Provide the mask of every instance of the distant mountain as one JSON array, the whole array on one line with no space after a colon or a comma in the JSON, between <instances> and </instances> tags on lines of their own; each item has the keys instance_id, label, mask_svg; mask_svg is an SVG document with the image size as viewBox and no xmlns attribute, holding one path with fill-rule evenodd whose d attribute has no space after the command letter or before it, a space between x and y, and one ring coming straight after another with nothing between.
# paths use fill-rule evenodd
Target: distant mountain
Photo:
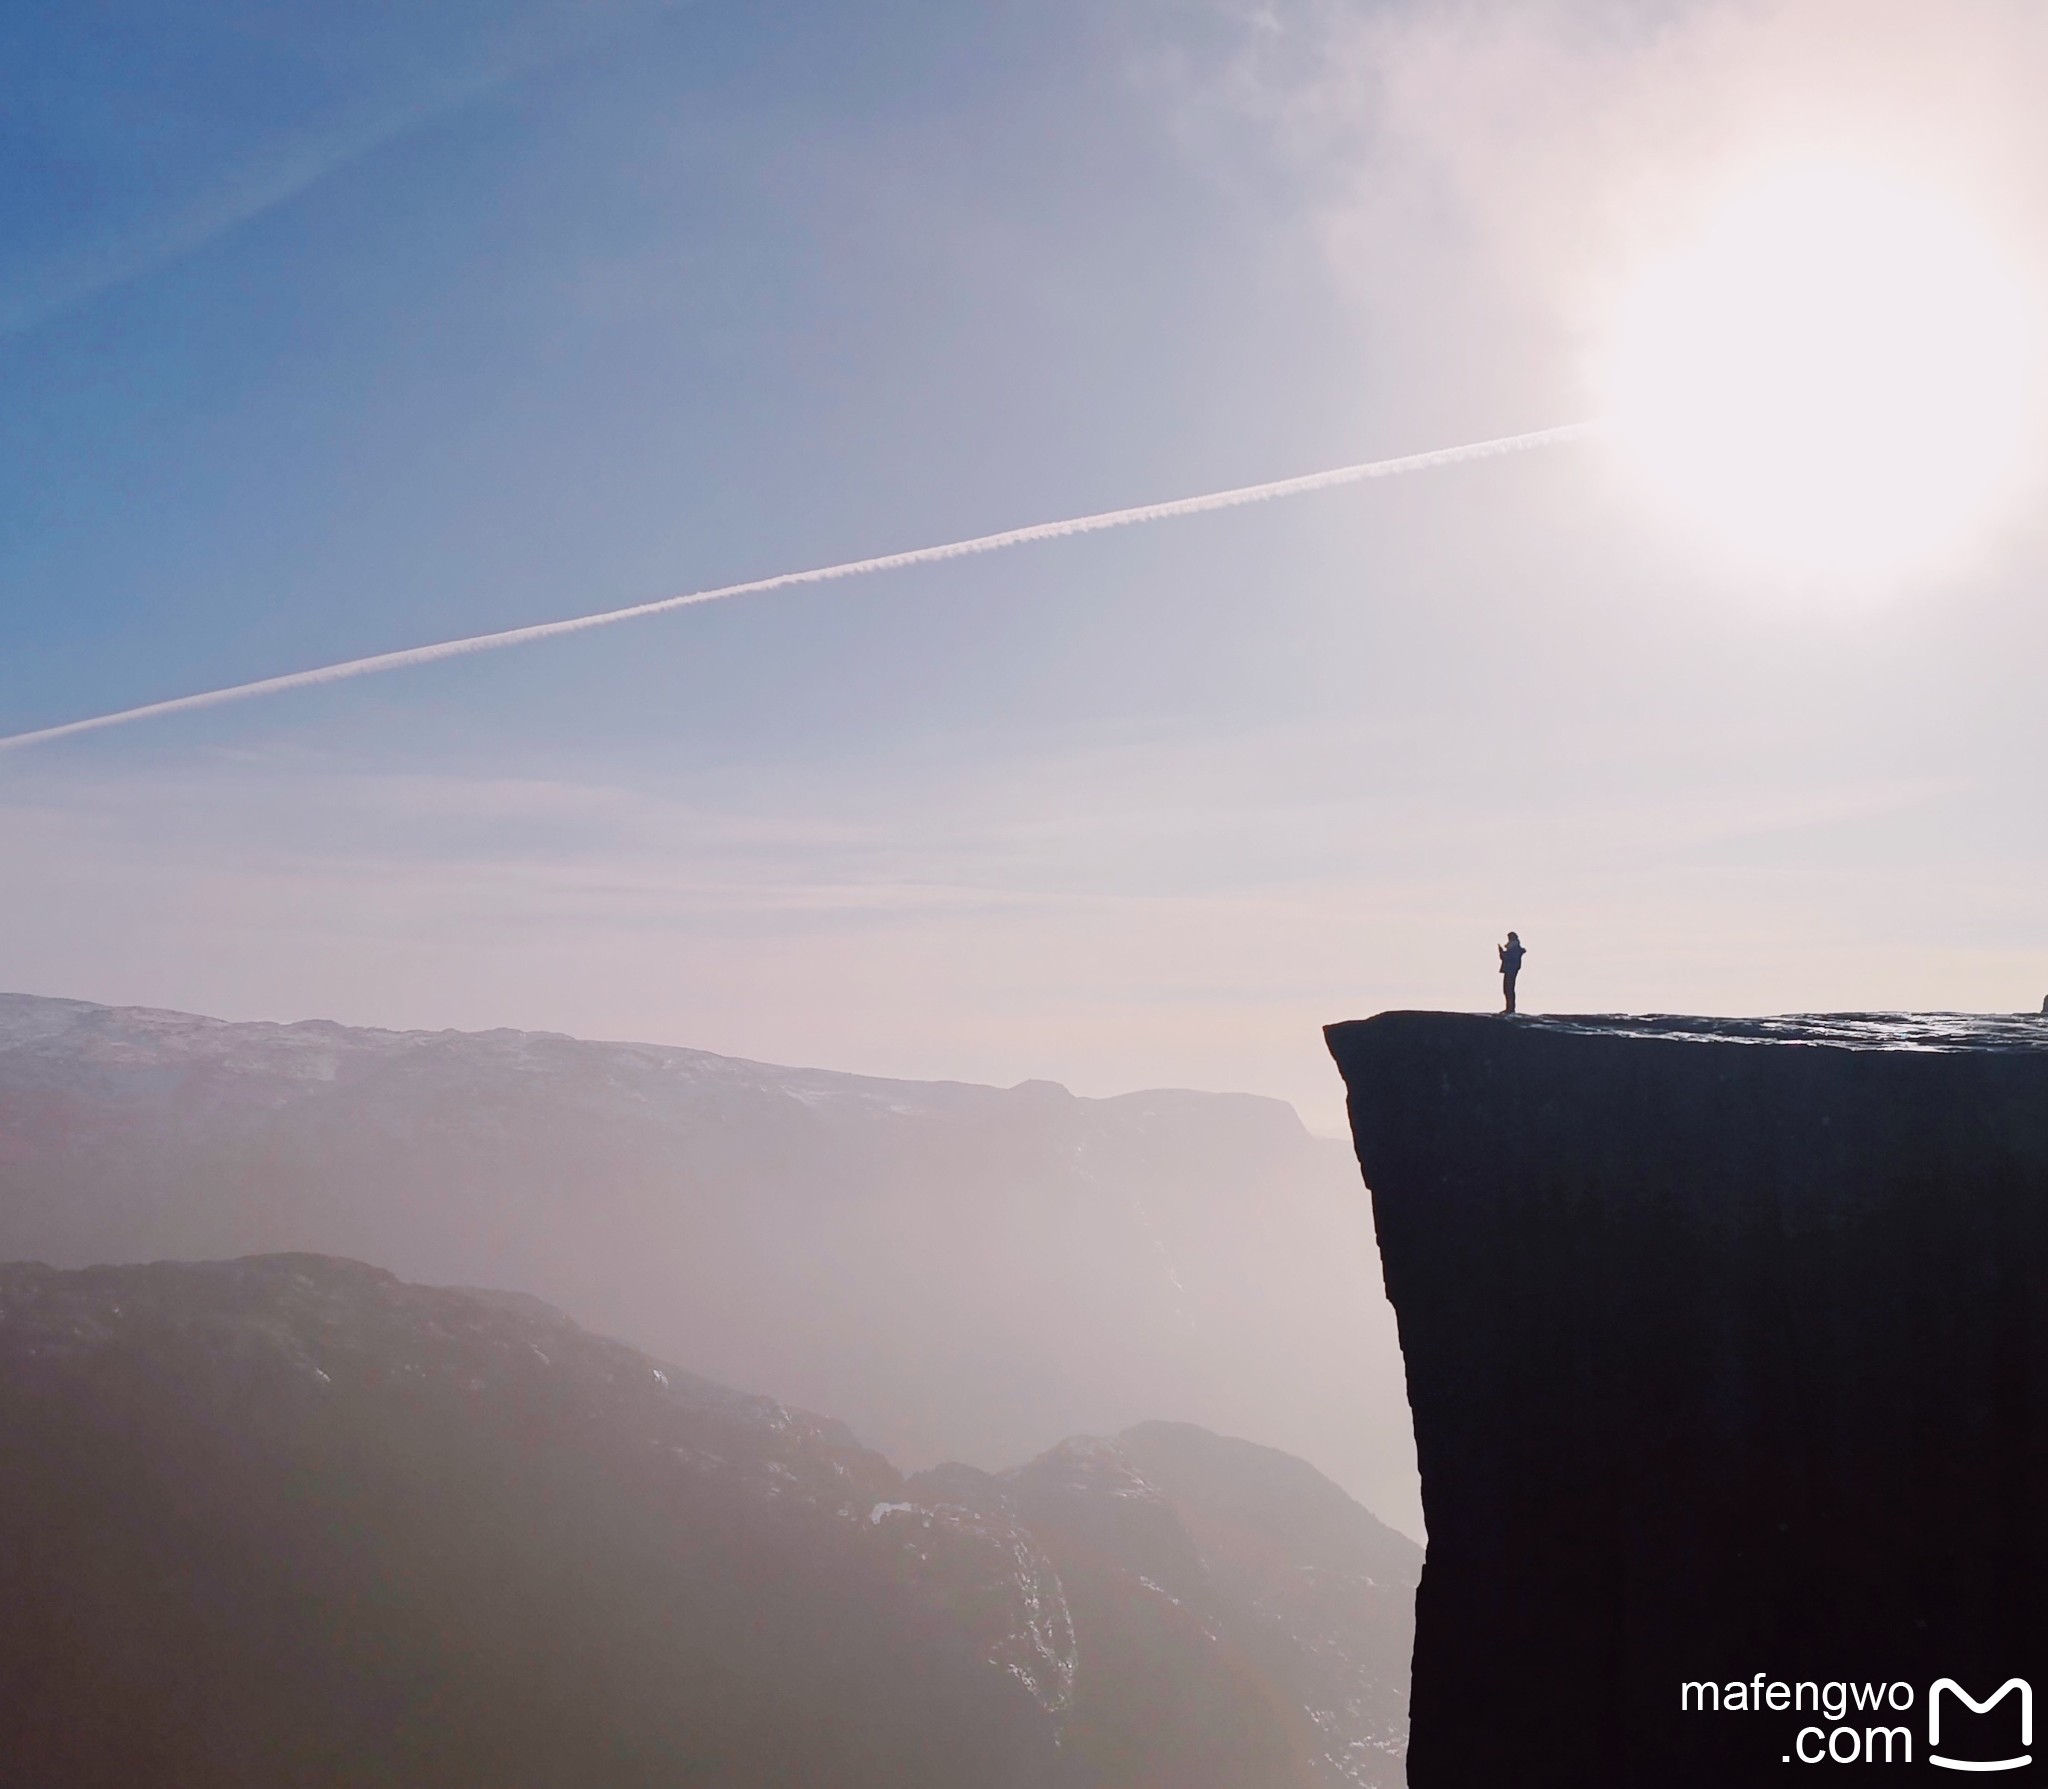
<instances>
[{"instance_id":1,"label":"distant mountain","mask_svg":"<svg viewBox=\"0 0 2048 1789\"><path fill-rule=\"evenodd\" d=\"M441 1789L768 1789L1143 1789L1337 1789L1399 1782L1409 1614L1420 1553L1297 1459L1180 1424L1143 1424L1110 1441L1070 1441L1009 1474L948 1465L907 1481L839 1424L720 1387L589 1333L527 1296L422 1288L350 1261L296 1256L76 1270L0 1265L0 1784L66 1789L128 1786Z\"/></svg>"},{"instance_id":2,"label":"distant mountain","mask_svg":"<svg viewBox=\"0 0 2048 1789\"><path fill-rule=\"evenodd\" d=\"M1077 1681L1066 1743L1076 1756L1109 1769L1145 1753L1154 1734L1193 1726L1199 1750L1231 1780L1254 1784L1290 1781L1291 1760L1307 1757L1316 1783L1334 1788L1402 1783L1412 1608L1421 1552L1305 1463L1286 1454L1185 1424L1154 1422L1134 1426L1113 1439L1072 1438L1023 1467L996 1477L949 1465L913 1477L907 1494L942 1512L952 1505L1000 1514L1023 1525L1043 1549L1065 1587L1086 1668ZM929 1519L904 1511L902 1524Z\"/></svg>"},{"instance_id":3,"label":"distant mountain","mask_svg":"<svg viewBox=\"0 0 2048 1789\"><path fill-rule=\"evenodd\" d=\"M756 1064L690 1050L523 1033L387 1032L323 1023L251 1024L23 996L0 996L0 1255L65 1265L303 1250L373 1259L417 1280L530 1288L582 1321L718 1376L844 1416L864 1439L911 1466L952 1458L998 1466L1080 1430L1108 1432L1163 1414L1258 1438L1313 1460L1373 1507L1419 1533L1403 1376L1362 1190L1346 1145L1309 1136L1286 1104L1247 1096L1164 1091L1082 1100L1047 1082L999 1088L896 1081Z\"/></svg>"}]
</instances>

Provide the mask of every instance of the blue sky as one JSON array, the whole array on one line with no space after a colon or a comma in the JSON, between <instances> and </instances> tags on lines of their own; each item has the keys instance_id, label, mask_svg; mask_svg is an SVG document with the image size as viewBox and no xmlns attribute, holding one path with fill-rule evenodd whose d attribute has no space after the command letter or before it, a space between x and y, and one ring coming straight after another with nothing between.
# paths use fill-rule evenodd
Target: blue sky
<instances>
[{"instance_id":1,"label":"blue sky","mask_svg":"<svg viewBox=\"0 0 2048 1789\"><path fill-rule=\"evenodd\" d=\"M0 26L1 731L362 654L1050 518L1564 422L1588 412L1589 316L1626 261L1644 168L1680 194L1800 133L1945 146L1943 168L2034 254L2025 74L2043 47L2020 6L1248 6L1181 0L984 4L17 6ZM1574 450L703 611L545 646L87 737L0 759L0 984L247 1016L569 1029L889 1073L1248 1087L1335 1114L1317 1026L1387 1004L1488 1005L1493 938L1516 925L1531 947L1524 1002L1550 1008L2033 1007L2048 988L2041 904L2041 532L2021 513L1943 574L1849 603L1784 591L1657 515L1597 451Z\"/></svg>"}]
</instances>

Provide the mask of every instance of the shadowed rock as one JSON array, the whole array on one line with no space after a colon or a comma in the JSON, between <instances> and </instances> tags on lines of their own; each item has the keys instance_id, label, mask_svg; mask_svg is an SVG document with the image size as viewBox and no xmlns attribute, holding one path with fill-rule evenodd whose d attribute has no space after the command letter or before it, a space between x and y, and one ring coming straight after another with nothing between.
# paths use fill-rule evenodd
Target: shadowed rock
<instances>
[{"instance_id":1,"label":"shadowed rock","mask_svg":"<svg viewBox=\"0 0 2048 1789\"><path fill-rule=\"evenodd\" d=\"M1418 1599L1409 1773L1414 1789L1779 1782L1802 1727L1901 1725L1911 1734L1914 1778L1956 1780L1926 1763L1927 1690L1945 1676L1984 1698L2013 1675L2047 1690L2048 1296L2048 1028L2033 1019L1866 1015L1766 1020L1524 1018L1398 1013L1331 1028L1406 1358L1431 1544ZM1905 1684L1909 1712L1682 1711L1681 1684L1753 1682ZM1949 1711L1943 1749L1973 1763L2018 1752L2017 1696L1985 1717Z\"/></svg>"}]
</instances>

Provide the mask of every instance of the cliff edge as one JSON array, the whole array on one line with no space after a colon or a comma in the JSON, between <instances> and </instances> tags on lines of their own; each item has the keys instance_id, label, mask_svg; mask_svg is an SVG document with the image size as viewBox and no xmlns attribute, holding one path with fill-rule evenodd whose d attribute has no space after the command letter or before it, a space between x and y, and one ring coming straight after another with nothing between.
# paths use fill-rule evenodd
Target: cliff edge
<instances>
[{"instance_id":1,"label":"cliff edge","mask_svg":"<svg viewBox=\"0 0 2048 1789\"><path fill-rule=\"evenodd\" d=\"M1956 1780L1940 1763L2034 1773L2030 1698L2048 1684L2048 1022L1945 1015L1857 1015L1761 1020L1488 1017L1406 1012L1330 1027L1404 1351L1431 1543L1418 1598L1409 1762L1411 1789L1780 1782L1786 1762L1891 1762L1904 1779ZM1978 1714L1937 1684L1947 1678L1981 1701L2017 1676L2027 1686Z\"/></svg>"}]
</instances>

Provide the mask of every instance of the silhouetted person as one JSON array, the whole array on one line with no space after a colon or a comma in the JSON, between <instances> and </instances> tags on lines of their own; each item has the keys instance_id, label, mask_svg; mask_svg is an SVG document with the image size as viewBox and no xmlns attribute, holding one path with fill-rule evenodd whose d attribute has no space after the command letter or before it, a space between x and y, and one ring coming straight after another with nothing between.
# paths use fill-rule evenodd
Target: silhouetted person
<instances>
[{"instance_id":1,"label":"silhouetted person","mask_svg":"<svg viewBox=\"0 0 2048 1789\"><path fill-rule=\"evenodd\" d=\"M1525 952L1516 932L1510 931L1505 944L1497 947L1503 985L1504 1013L1513 1014L1516 1010L1516 982ZM2044 1010L2048 1010L2048 1002L2044 1002Z\"/></svg>"}]
</instances>

